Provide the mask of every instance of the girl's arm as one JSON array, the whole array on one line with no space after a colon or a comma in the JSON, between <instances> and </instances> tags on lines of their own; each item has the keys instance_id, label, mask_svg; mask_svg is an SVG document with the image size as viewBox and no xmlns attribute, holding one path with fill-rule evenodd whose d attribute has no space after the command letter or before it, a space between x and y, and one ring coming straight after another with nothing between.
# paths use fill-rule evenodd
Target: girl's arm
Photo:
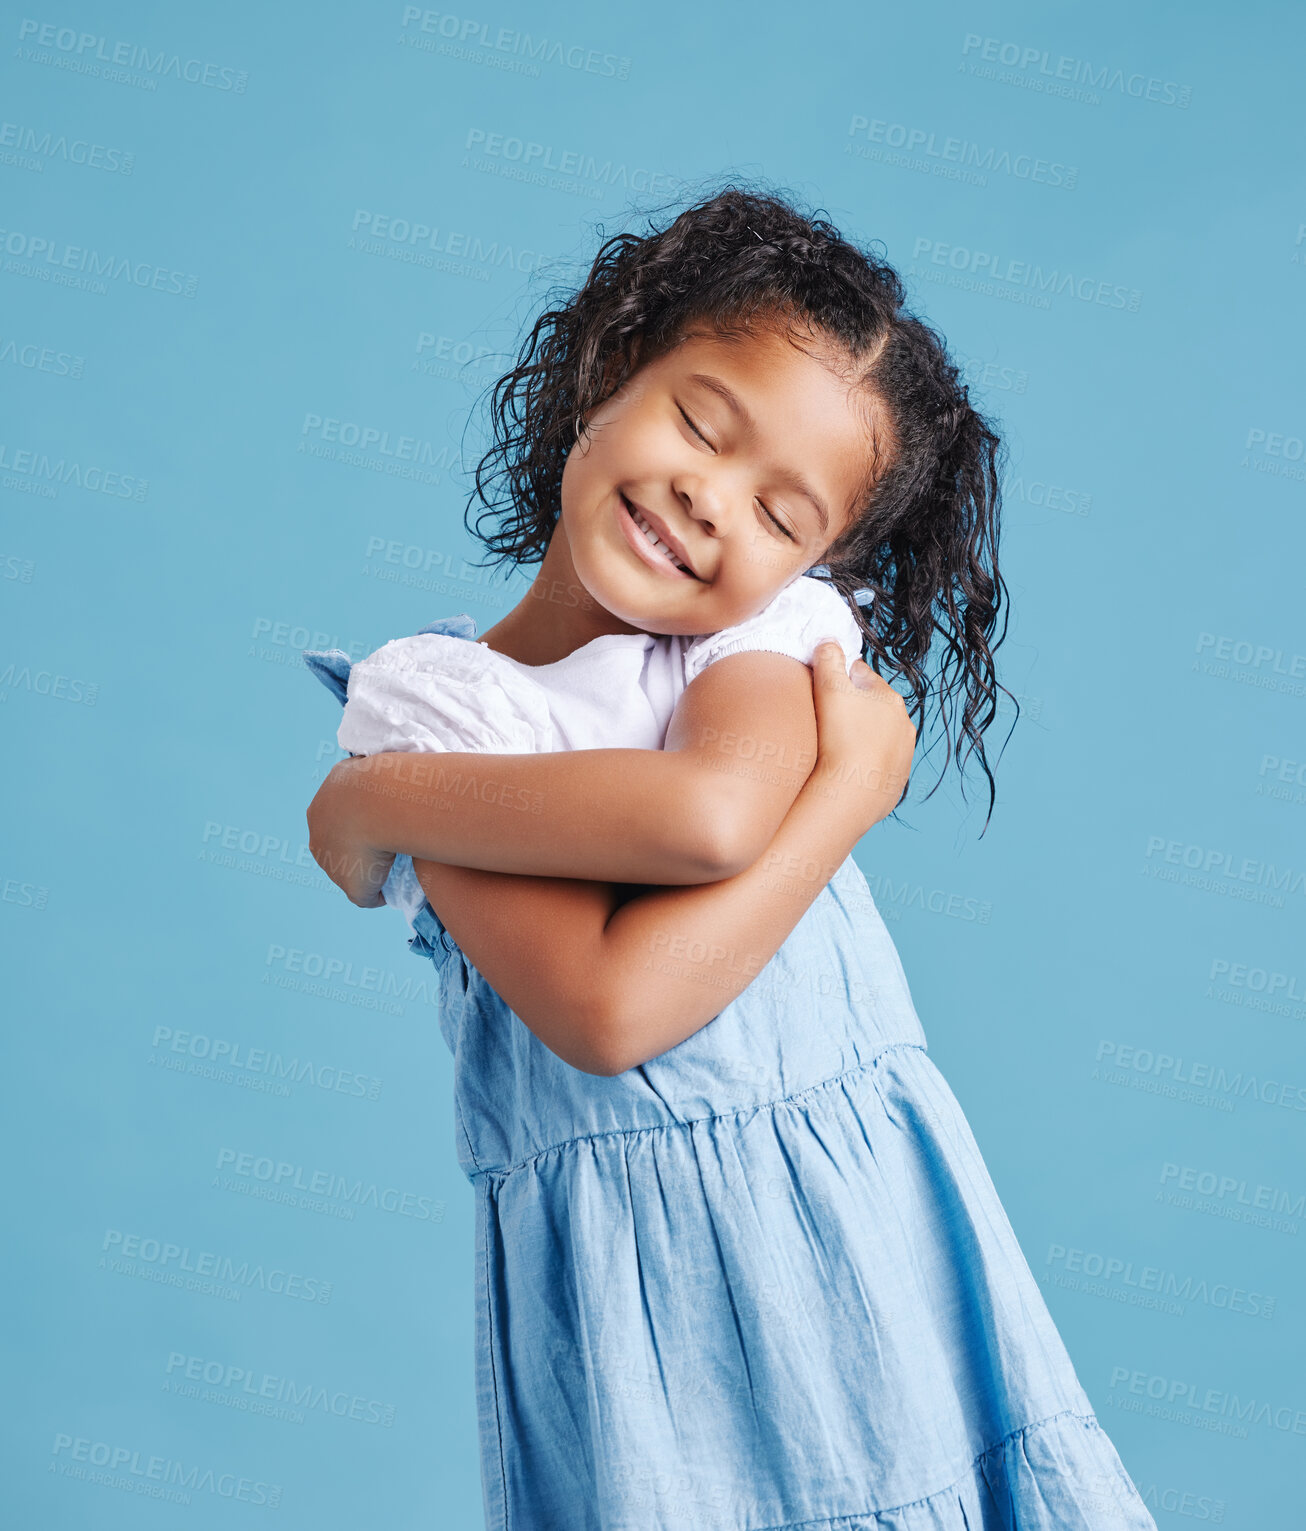
<instances>
[{"instance_id":1,"label":"girl's arm","mask_svg":"<svg viewBox=\"0 0 1306 1531\"><path fill-rule=\"evenodd\" d=\"M653 889L622 903L624 889L601 883L509 875L420 860L414 866L425 893L466 956L539 1039L566 1062L585 1072L613 1076L659 1055L698 1031L740 994L778 950L810 904L865 832L896 805L905 782L916 737L900 697L867 667L868 690L855 692L844 675L841 650L819 650L812 682L826 748L768 849L753 867L705 887Z\"/></svg>"},{"instance_id":2,"label":"girl's arm","mask_svg":"<svg viewBox=\"0 0 1306 1531\"><path fill-rule=\"evenodd\" d=\"M389 752L341 761L329 772L308 809L310 851L329 877L364 908L381 905L380 889L396 853L483 870L633 883L695 884L731 876L753 863L770 842L815 762L816 732L808 667L786 655L756 651L722 657L696 676L680 698L662 749L609 749L507 754Z\"/></svg>"}]
</instances>

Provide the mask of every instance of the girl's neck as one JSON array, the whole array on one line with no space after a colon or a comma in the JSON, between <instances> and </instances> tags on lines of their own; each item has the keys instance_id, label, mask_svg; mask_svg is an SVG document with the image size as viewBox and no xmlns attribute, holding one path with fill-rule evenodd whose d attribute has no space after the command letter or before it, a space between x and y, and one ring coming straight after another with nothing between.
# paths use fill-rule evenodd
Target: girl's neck
<instances>
[{"instance_id":1,"label":"girl's neck","mask_svg":"<svg viewBox=\"0 0 1306 1531\"><path fill-rule=\"evenodd\" d=\"M556 663L595 638L608 634L641 632L598 604L577 577L569 552L565 531L559 518L535 580L518 604L478 639L494 651L529 667Z\"/></svg>"}]
</instances>

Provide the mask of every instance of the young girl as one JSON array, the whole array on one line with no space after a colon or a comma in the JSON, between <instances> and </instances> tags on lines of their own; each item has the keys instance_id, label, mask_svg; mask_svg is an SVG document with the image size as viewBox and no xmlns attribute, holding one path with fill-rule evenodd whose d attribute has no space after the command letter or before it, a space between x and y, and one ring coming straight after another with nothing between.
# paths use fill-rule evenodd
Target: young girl
<instances>
[{"instance_id":1,"label":"young girl","mask_svg":"<svg viewBox=\"0 0 1306 1531\"><path fill-rule=\"evenodd\" d=\"M952 758L949 702L990 780L981 734L994 717L1000 441L973 408L938 336L906 310L897 273L784 201L731 188L681 212L666 228L605 242L581 290L538 320L515 369L495 386L498 455L511 493L491 550L541 567L528 595L476 644L470 618L448 618L371 678L371 709L341 654L313 661L379 738L419 702L444 711L419 754L407 733L334 767L308 811L313 855L357 905L374 907L402 855L420 888L412 946L440 967L441 1026L454 1054L459 1159L477 1192L477 1384L487 1525L497 1531L980 1531L1156 1531L1081 1387L953 1094L931 1061L898 957L851 850L899 798L915 735L901 698L842 643L816 645L833 596L875 662L902 675L918 717L933 686L926 664L939 638L938 700ZM612 742L629 718L643 737Z\"/></svg>"}]
</instances>

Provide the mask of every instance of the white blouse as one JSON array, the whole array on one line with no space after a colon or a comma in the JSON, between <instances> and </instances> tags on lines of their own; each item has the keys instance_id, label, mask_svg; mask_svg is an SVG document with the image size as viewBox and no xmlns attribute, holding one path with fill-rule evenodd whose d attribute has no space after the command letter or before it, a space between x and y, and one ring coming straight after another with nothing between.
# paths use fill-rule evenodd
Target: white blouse
<instances>
[{"instance_id":1,"label":"white blouse","mask_svg":"<svg viewBox=\"0 0 1306 1531\"><path fill-rule=\"evenodd\" d=\"M351 667L338 743L354 756L393 751L532 753L598 748L662 748L675 707L688 684L711 663L730 654L757 650L783 653L811 665L818 642L831 635L842 644L846 668L862 654L862 633L844 598L827 583L805 574L789 582L763 611L741 623L711 634L691 636L637 632L601 635L555 662L530 666L489 649L483 642L432 633L393 640ZM401 909L410 923L425 899L408 856L400 855L382 891L387 903Z\"/></svg>"}]
</instances>

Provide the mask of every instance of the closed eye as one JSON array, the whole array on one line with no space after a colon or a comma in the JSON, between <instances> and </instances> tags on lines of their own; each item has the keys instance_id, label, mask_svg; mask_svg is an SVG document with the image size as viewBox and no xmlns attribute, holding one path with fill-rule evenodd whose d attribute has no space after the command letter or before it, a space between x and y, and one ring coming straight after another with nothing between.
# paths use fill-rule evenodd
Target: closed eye
<instances>
[{"instance_id":1,"label":"closed eye","mask_svg":"<svg viewBox=\"0 0 1306 1531\"><path fill-rule=\"evenodd\" d=\"M682 417L693 433L708 446L712 445L697 427L682 407L678 403L677 407Z\"/></svg>"},{"instance_id":2,"label":"closed eye","mask_svg":"<svg viewBox=\"0 0 1306 1531\"><path fill-rule=\"evenodd\" d=\"M796 541L793 533L776 518L763 502L759 501L765 514L781 533L792 541ZM677 403L678 411L695 436L710 447L711 443L697 427L682 407Z\"/></svg>"},{"instance_id":3,"label":"closed eye","mask_svg":"<svg viewBox=\"0 0 1306 1531\"><path fill-rule=\"evenodd\" d=\"M796 540L792 532L774 516L764 503L759 500L758 503L762 505L764 512L777 528L788 538L792 541Z\"/></svg>"}]
</instances>

